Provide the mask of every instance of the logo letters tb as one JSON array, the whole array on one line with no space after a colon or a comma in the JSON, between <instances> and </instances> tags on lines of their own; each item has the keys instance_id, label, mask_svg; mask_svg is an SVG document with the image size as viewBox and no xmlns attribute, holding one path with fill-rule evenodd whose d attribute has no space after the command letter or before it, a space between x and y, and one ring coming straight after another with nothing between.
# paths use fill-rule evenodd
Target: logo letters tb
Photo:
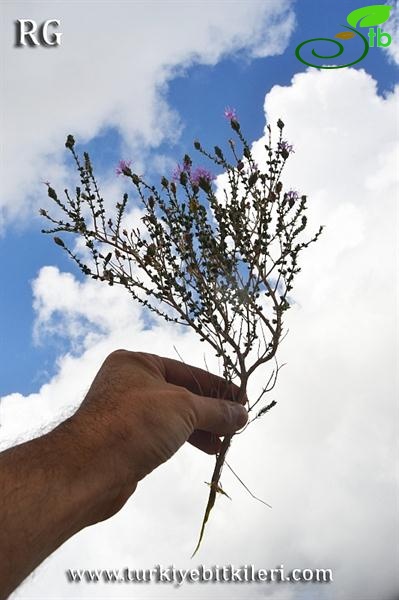
<instances>
[{"instance_id":1,"label":"logo letters tb","mask_svg":"<svg viewBox=\"0 0 399 600\"><path fill-rule=\"evenodd\" d=\"M18 19L16 22L16 46L38 46L42 45L49 46L60 46L62 33L60 32L49 34L49 26L56 27L60 25L60 20L53 19L51 20L47 20L38 27L35 21L30 19Z\"/></svg>"}]
</instances>

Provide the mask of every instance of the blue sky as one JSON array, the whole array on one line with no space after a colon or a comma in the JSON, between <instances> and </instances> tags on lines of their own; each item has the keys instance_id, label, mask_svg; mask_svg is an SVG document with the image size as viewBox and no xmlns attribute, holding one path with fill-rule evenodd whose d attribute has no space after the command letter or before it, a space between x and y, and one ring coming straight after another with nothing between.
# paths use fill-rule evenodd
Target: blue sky
<instances>
[{"instance_id":1,"label":"blue sky","mask_svg":"<svg viewBox=\"0 0 399 600\"><path fill-rule=\"evenodd\" d=\"M226 57L214 66L195 65L170 81L165 93L167 102L178 112L184 127L178 143L172 145L167 142L154 149L155 153L166 153L178 160L187 150L191 151L193 139L200 138L205 146L222 142L230 134L222 115L223 108L228 105L236 107L249 141L261 136L264 125L263 103L265 94L274 85L288 85L293 75L307 69L294 56L295 47L301 42L312 37L331 37L341 30L339 24L345 24L347 10L365 6L363 2L353 1L347 6L327 0L318 0L316 9L313 0L303 0L294 4L297 23L286 51L281 55L263 58L251 59L244 53ZM65 348L66 340L52 338L37 347L32 342L33 313L31 283L42 265L51 264L80 276L76 269L40 230L42 223L34 212L27 221L11 223L0 238L0 254L8 259L2 261L1 274L3 283L0 299L1 329L2 333L0 394L18 391L25 394L36 390L55 369L55 357ZM117 129L108 127L83 147L90 152L98 175L104 170L113 169L120 157L120 138ZM392 90L397 80L397 68L381 49L375 49L356 67L367 70L378 82L379 93ZM43 185L43 205L47 201ZM58 144L62 148L63 139L59 139Z\"/></svg>"}]
</instances>

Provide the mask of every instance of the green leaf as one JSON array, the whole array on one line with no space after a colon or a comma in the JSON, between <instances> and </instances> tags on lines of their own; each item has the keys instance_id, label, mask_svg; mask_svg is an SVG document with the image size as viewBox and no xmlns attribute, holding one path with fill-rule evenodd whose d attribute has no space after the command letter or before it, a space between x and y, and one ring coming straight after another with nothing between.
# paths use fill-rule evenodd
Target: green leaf
<instances>
[{"instance_id":1,"label":"green leaf","mask_svg":"<svg viewBox=\"0 0 399 600\"><path fill-rule=\"evenodd\" d=\"M371 5L369 6L360 8L353 11L347 16L347 22L353 27L357 27L358 24L361 27L370 27L379 25L387 21L390 15L391 6L385 5Z\"/></svg>"}]
</instances>

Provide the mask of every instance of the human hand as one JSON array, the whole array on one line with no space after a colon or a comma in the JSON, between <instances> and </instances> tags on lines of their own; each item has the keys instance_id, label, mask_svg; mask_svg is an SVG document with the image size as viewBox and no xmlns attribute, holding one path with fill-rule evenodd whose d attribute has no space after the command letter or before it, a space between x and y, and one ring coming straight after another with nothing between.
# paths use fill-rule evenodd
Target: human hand
<instances>
[{"instance_id":1,"label":"human hand","mask_svg":"<svg viewBox=\"0 0 399 600\"><path fill-rule=\"evenodd\" d=\"M207 453L214 454L219 451L221 443L219 436L231 434L244 426L248 417L245 407L233 401L238 395L238 388L219 377L202 370L174 360L144 353L118 350L107 357L92 384L82 404L72 419L86 437L86 446L91 437L95 438L97 449L102 439L107 449L107 458L113 460L113 467L122 486L116 498L95 521L107 518L119 510L136 487L138 481L172 456L184 442L188 441Z\"/></svg>"},{"instance_id":2,"label":"human hand","mask_svg":"<svg viewBox=\"0 0 399 600\"><path fill-rule=\"evenodd\" d=\"M115 351L106 359L94 380L82 404L74 415L44 435L0 452L0 518L2 534L0 538L0 599L4 598L39 564L66 540L85 527L108 518L119 510L136 488L138 481L171 456L187 440L207 452L216 453L220 447L219 435L232 434L246 423L247 417L244 407L229 400L236 398L238 389L218 377L182 363L150 354L122 351Z\"/></svg>"}]
</instances>

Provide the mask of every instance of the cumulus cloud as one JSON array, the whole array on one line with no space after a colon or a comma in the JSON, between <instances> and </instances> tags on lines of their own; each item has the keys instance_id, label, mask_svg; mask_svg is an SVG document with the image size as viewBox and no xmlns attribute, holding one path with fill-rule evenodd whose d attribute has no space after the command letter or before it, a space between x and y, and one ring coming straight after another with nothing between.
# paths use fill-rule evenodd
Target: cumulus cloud
<instances>
[{"instance_id":1,"label":"cumulus cloud","mask_svg":"<svg viewBox=\"0 0 399 600\"><path fill-rule=\"evenodd\" d=\"M392 41L390 45L385 49L388 55L394 63L399 64L399 44L398 40L399 36L399 6L397 0L393 0L392 2L387 2L388 5L392 6L391 14L389 20L384 24L383 29L391 35Z\"/></svg>"},{"instance_id":2,"label":"cumulus cloud","mask_svg":"<svg viewBox=\"0 0 399 600\"><path fill-rule=\"evenodd\" d=\"M184 597L202 597L210 592L216 598L262 596L280 600L317 597L327 600L390 598L398 587L395 560L397 521L394 462L397 423L395 419L395 362L396 350L395 329L395 204L398 186L395 164L399 155L395 130L398 90L384 97L378 96L375 82L365 71L348 69L337 72L311 70L295 76L288 87L275 86L265 97L266 121L273 125L280 116L287 124L286 135L297 151L288 164L284 183L310 195L310 227L323 223L327 227L321 240L303 255L303 269L295 289L295 305L286 316L290 332L281 349L280 362L287 362L274 395L279 405L234 441L229 462L255 494L273 504L272 511L254 501L227 470L222 483L234 500L219 499L208 528L203 548L194 561L189 562L208 490L202 482L208 480L213 461L187 445L171 461L149 476L123 510L112 520L83 531L65 544L16 593L14 598L87 597L170 597L179 592L170 585L70 585L64 577L65 568L150 567L158 563L181 567L220 564L252 564L266 568L333 568L334 582L327 585L264 584L260 585L185 585ZM203 366L203 350L191 332L158 323L148 330L140 312L119 291L87 282L79 283L70 275L45 266L34 285L39 332L64 334L76 342L75 329L84 318L82 354L61 356L57 376L32 396L12 395L2 400L3 433L10 437L32 421L36 424L58 416L68 403L77 403L106 353L117 346L152 351L174 357L173 343L191 363ZM263 138L253 145L261 164ZM252 392L264 382L265 373L256 375ZM207 360L211 369L217 372L217 364L209 352Z\"/></svg>"},{"instance_id":3,"label":"cumulus cloud","mask_svg":"<svg viewBox=\"0 0 399 600\"><path fill-rule=\"evenodd\" d=\"M224 56L239 52L248 57L274 55L284 50L295 23L289 0L263 2L259 0L243 3L220 0L212 3L146 2L79 3L57 3L50 6L47 2L7 2L2 9L3 69L2 114L7 114L2 133L4 146L7 151L1 162L2 194L0 208L0 224L16 218L20 221L29 214L43 192L40 181L48 178L62 190L68 178L68 171L63 162L63 139L72 132L84 143L112 126L121 134L123 152L143 162L146 148L156 147L165 138L172 139L179 135L181 125L178 114L165 101L165 93L169 80L193 64L214 64ZM27 14L39 23L52 17L61 20L62 42L58 48L14 48L14 22Z\"/></svg>"}]
</instances>

